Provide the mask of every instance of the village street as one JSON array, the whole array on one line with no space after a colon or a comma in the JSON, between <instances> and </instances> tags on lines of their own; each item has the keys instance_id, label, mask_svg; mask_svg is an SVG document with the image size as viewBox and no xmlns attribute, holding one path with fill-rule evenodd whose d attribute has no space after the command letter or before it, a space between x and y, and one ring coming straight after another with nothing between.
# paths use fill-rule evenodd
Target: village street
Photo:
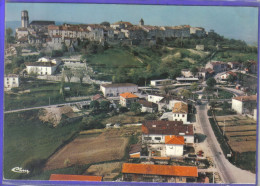
<instances>
[{"instance_id":1,"label":"village street","mask_svg":"<svg viewBox=\"0 0 260 186\"><path fill-rule=\"evenodd\" d=\"M236 167L229 162L225 157L217 140L209 122L207 114L207 103L204 102L203 104L196 107L197 111L197 116L198 121L197 121L201 126L203 130L204 134L208 137L206 139L208 144L208 148L211 150L214 161L217 169L220 174L221 178L224 183L255 183L255 174L252 173L248 171L242 170Z\"/></svg>"}]
</instances>

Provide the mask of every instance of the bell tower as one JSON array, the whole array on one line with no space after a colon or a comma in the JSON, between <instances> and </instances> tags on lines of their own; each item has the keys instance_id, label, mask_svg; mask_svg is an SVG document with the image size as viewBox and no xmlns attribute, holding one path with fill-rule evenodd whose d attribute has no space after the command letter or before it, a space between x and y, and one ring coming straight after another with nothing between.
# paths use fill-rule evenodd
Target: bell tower
<instances>
[{"instance_id":1,"label":"bell tower","mask_svg":"<svg viewBox=\"0 0 260 186\"><path fill-rule=\"evenodd\" d=\"M28 12L29 11L25 10L21 12L21 24L23 28L27 28L29 25L29 19Z\"/></svg>"},{"instance_id":2,"label":"bell tower","mask_svg":"<svg viewBox=\"0 0 260 186\"><path fill-rule=\"evenodd\" d=\"M139 22L139 26L143 26L144 25L144 21L141 17L141 20Z\"/></svg>"}]
</instances>

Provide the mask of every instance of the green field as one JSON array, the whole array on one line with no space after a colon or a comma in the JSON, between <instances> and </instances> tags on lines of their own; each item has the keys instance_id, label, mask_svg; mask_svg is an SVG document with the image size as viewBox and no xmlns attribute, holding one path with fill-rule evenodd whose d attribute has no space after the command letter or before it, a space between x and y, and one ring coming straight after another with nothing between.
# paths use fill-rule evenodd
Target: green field
<instances>
[{"instance_id":1,"label":"green field","mask_svg":"<svg viewBox=\"0 0 260 186\"><path fill-rule=\"evenodd\" d=\"M14 89L17 91L12 91L12 93L5 93L4 102L4 108L6 111L11 110L23 108L27 108L41 106L57 104L65 102L60 92L60 83L47 82L42 80L36 80L28 81L24 80L19 88ZM69 87L72 89L68 92L64 92L64 98L72 96L87 96L97 94L99 86L86 84L81 85L78 83L65 83L63 87ZM29 90L30 92L19 93L18 91L25 91Z\"/></svg>"},{"instance_id":2,"label":"green field","mask_svg":"<svg viewBox=\"0 0 260 186\"><path fill-rule=\"evenodd\" d=\"M22 167L26 161L32 158L41 159L47 159L57 148L63 144L74 135L78 132L80 122L67 125L61 127L53 128L41 122L37 119L38 110L30 111L9 114L5 114L4 125L4 179L19 179L20 175L11 171L12 168L17 167Z\"/></svg>"},{"instance_id":3,"label":"green field","mask_svg":"<svg viewBox=\"0 0 260 186\"><path fill-rule=\"evenodd\" d=\"M253 60L257 61L257 53L251 52L245 53L247 52L243 52L232 50L228 50L220 52L219 52L214 56L213 60L228 62L233 61L243 62L249 60Z\"/></svg>"}]
</instances>

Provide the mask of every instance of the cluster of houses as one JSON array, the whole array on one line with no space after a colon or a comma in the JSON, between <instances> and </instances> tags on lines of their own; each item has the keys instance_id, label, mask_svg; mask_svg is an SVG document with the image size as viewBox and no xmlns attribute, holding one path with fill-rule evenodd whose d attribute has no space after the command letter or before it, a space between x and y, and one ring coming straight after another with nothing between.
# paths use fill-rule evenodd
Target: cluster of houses
<instances>
[{"instance_id":1,"label":"cluster of houses","mask_svg":"<svg viewBox=\"0 0 260 186\"><path fill-rule=\"evenodd\" d=\"M131 40L150 40L154 41L158 38L164 39L167 38L182 38L189 37L192 35L196 35L199 37L203 37L207 35L207 33L204 28L200 27L190 27L189 25L175 26L155 26L145 25L143 19L140 20L138 25L134 25L129 22L121 21L114 23L110 25L104 24L83 24L75 25L65 24L60 26L56 25L54 21L33 21L29 24L29 16L28 11L25 10L21 12L21 19L22 27L16 29L16 35L18 42L23 43L47 43L51 46L57 46L61 44L61 43L70 46L77 38L82 39L88 39L92 41L100 41Z\"/></svg>"},{"instance_id":2,"label":"cluster of houses","mask_svg":"<svg viewBox=\"0 0 260 186\"><path fill-rule=\"evenodd\" d=\"M142 106L141 111L144 112L154 112L166 110L171 110L171 112L166 112L167 117L161 117L160 120L148 120L142 123L142 143L138 144L132 145L129 154L130 158L140 158L144 156L155 159L169 160L171 158L179 158L184 156L185 149L188 147L193 147L194 143L194 132L193 125L188 120L188 104L180 100L173 99L172 97L162 96L164 95L149 94L146 99L137 97L138 86L130 83L122 83L118 84L104 84L99 86L105 97L119 97L119 104L124 107L130 107L132 103L138 102ZM122 168L123 178L124 181L129 181L172 182L176 182L180 183L188 181L189 182L195 182L198 175L197 167L165 165L144 164L124 163ZM175 170L182 170L183 174L179 174ZM146 155L142 154L145 148Z\"/></svg>"}]
</instances>

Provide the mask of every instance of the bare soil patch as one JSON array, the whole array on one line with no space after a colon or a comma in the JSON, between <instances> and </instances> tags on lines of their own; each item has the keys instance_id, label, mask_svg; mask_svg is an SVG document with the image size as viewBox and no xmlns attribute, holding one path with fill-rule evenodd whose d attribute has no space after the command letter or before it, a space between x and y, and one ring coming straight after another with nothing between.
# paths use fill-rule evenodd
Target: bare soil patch
<instances>
[{"instance_id":1,"label":"bare soil patch","mask_svg":"<svg viewBox=\"0 0 260 186\"><path fill-rule=\"evenodd\" d=\"M89 167L85 173L86 174L88 175L103 176L103 180L106 181L112 181L114 177L118 175L120 172L121 171L123 162L115 162L111 163L108 163L93 165Z\"/></svg>"},{"instance_id":2,"label":"bare soil patch","mask_svg":"<svg viewBox=\"0 0 260 186\"><path fill-rule=\"evenodd\" d=\"M82 134L70 143L64 147L56 153L48 160L44 169L47 170L51 170L55 169L64 168L73 165L82 165L107 161L115 160L119 160L123 158L125 154L125 151L129 141L129 136L136 135L142 131L140 126L135 127L123 127L116 129L103 129L102 134L98 134L102 131L95 129L80 133Z\"/></svg>"}]
</instances>

